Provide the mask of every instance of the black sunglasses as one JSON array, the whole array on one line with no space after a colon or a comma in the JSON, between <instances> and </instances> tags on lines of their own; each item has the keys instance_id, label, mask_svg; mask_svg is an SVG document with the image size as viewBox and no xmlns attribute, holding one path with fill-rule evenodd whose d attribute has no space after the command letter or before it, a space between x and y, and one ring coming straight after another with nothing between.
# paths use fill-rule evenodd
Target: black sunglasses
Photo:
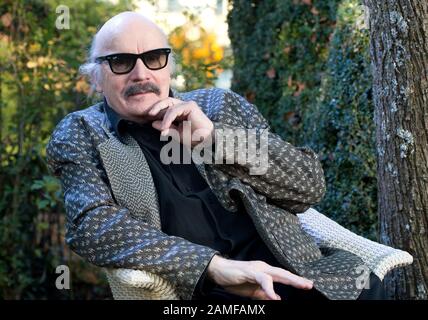
<instances>
[{"instance_id":1,"label":"black sunglasses","mask_svg":"<svg viewBox=\"0 0 428 320\"><path fill-rule=\"evenodd\" d=\"M116 74L125 74L131 72L134 67L139 57L143 62L146 67L151 70L158 70L163 68L167 65L168 61L168 57L171 50L170 48L160 48L139 54L123 53L118 53L105 56L97 57L94 62L101 63L108 60L111 71Z\"/></svg>"}]
</instances>

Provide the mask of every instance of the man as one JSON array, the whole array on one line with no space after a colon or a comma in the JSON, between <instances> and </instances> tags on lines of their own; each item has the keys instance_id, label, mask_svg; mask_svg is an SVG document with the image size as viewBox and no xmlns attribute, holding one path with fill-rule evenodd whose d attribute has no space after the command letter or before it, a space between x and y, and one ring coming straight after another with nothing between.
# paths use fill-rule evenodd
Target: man
<instances>
[{"instance_id":1,"label":"man","mask_svg":"<svg viewBox=\"0 0 428 320\"><path fill-rule=\"evenodd\" d=\"M323 172L315 153L306 148L296 148L268 130L268 124L255 107L233 92L219 89L198 90L183 94L174 93L169 89L173 63L165 34L154 24L139 14L124 12L107 21L94 38L88 63L81 70L90 76L96 90L104 96L104 101L89 108L69 114L58 125L47 147L48 164L52 172L61 179L67 213L67 242L75 252L98 266L142 269L159 275L174 285L182 299L220 298L265 299L356 299L367 293L356 285L360 273L357 268L365 265L361 259L347 251L325 248L321 250L301 228L295 214L306 210L321 199L325 191ZM239 129L255 130L258 139L268 132L267 167L263 174L251 174L254 162L165 164L161 156L166 142L160 138L174 131L179 142L191 149L203 145L222 151L226 160L238 152L236 147L224 148L217 132L233 132ZM198 133L199 139L185 141L184 122L189 123L191 134ZM370 284L376 286L376 280L372 275Z\"/></svg>"}]
</instances>

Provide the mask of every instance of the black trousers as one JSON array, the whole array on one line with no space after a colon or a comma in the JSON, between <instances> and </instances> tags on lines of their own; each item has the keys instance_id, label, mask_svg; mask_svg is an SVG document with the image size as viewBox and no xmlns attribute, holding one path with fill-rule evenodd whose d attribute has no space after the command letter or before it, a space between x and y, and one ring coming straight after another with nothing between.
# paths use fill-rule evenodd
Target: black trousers
<instances>
[{"instance_id":1,"label":"black trousers","mask_svg":"<svg viewBox=\"0 0 428 320\"><path fill-rule=\"evenodd\" d=\"M275 282L274 285L274 289L277 294L281 296L281 299L290 301L297 300L299 301L304 300L327 300L329 299L315 289L307 290L298 289L284 284ZM370 276L370 282L369 289L363 289L357 300L387 300L386 297L382 282L375 274L371 273ZM226 292L222 287L217 286L207 294L201 297L200 300L207 301L229 301L234 300L247 301L252 299L245 297L243 297Z\"/></svg>"}]
</instances>

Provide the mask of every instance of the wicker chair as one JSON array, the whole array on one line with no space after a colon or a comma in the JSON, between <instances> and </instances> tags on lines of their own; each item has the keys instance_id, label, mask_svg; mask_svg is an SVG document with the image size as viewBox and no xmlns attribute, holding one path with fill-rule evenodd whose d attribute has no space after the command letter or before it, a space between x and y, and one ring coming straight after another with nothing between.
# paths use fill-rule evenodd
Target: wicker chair
<instances>
[{"instance_id":1,"label":"wicker chair","mask_svg":"<svg viewBox=\"0 0 428 320\"><path fill-rule=\"evenodd\" d=\"M314 209L311 208L305 212L298 215L303 229L311 236L312 236L318 245L344 249L358 255L382 281L387 272L395 268L411 264L414 258L407 252L380 244L357 235L353 233ZM104 268L113 294L114 299L141 300L178 300L179 298L172 285L157 275L140 270L122 269L110 269Z\"/></svg>"}]
</instances>

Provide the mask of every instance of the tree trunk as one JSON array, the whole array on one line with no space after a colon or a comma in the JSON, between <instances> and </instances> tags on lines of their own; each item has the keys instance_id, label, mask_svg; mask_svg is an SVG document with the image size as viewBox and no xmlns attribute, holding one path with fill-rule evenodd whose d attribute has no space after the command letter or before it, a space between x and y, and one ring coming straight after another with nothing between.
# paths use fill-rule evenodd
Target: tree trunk
<instances>
[{"instance_id":1,"label":"tree trunk","mask_svg":"<svg viewBox=\"0 0 428 320\"><path fill-rule=\"evenodd\" d=\"M428 23L427 0L365 0L370 18L370 43L373 74L373 88L375 107L374 115L376 126L378 182L378 212L380 223L380 241L385 244L408 251L414 258L414 262L411 266L396 269L388 274L385 280L386 293L393 299L428 299L428 123Z\"/></svg>"}]
</instances>

